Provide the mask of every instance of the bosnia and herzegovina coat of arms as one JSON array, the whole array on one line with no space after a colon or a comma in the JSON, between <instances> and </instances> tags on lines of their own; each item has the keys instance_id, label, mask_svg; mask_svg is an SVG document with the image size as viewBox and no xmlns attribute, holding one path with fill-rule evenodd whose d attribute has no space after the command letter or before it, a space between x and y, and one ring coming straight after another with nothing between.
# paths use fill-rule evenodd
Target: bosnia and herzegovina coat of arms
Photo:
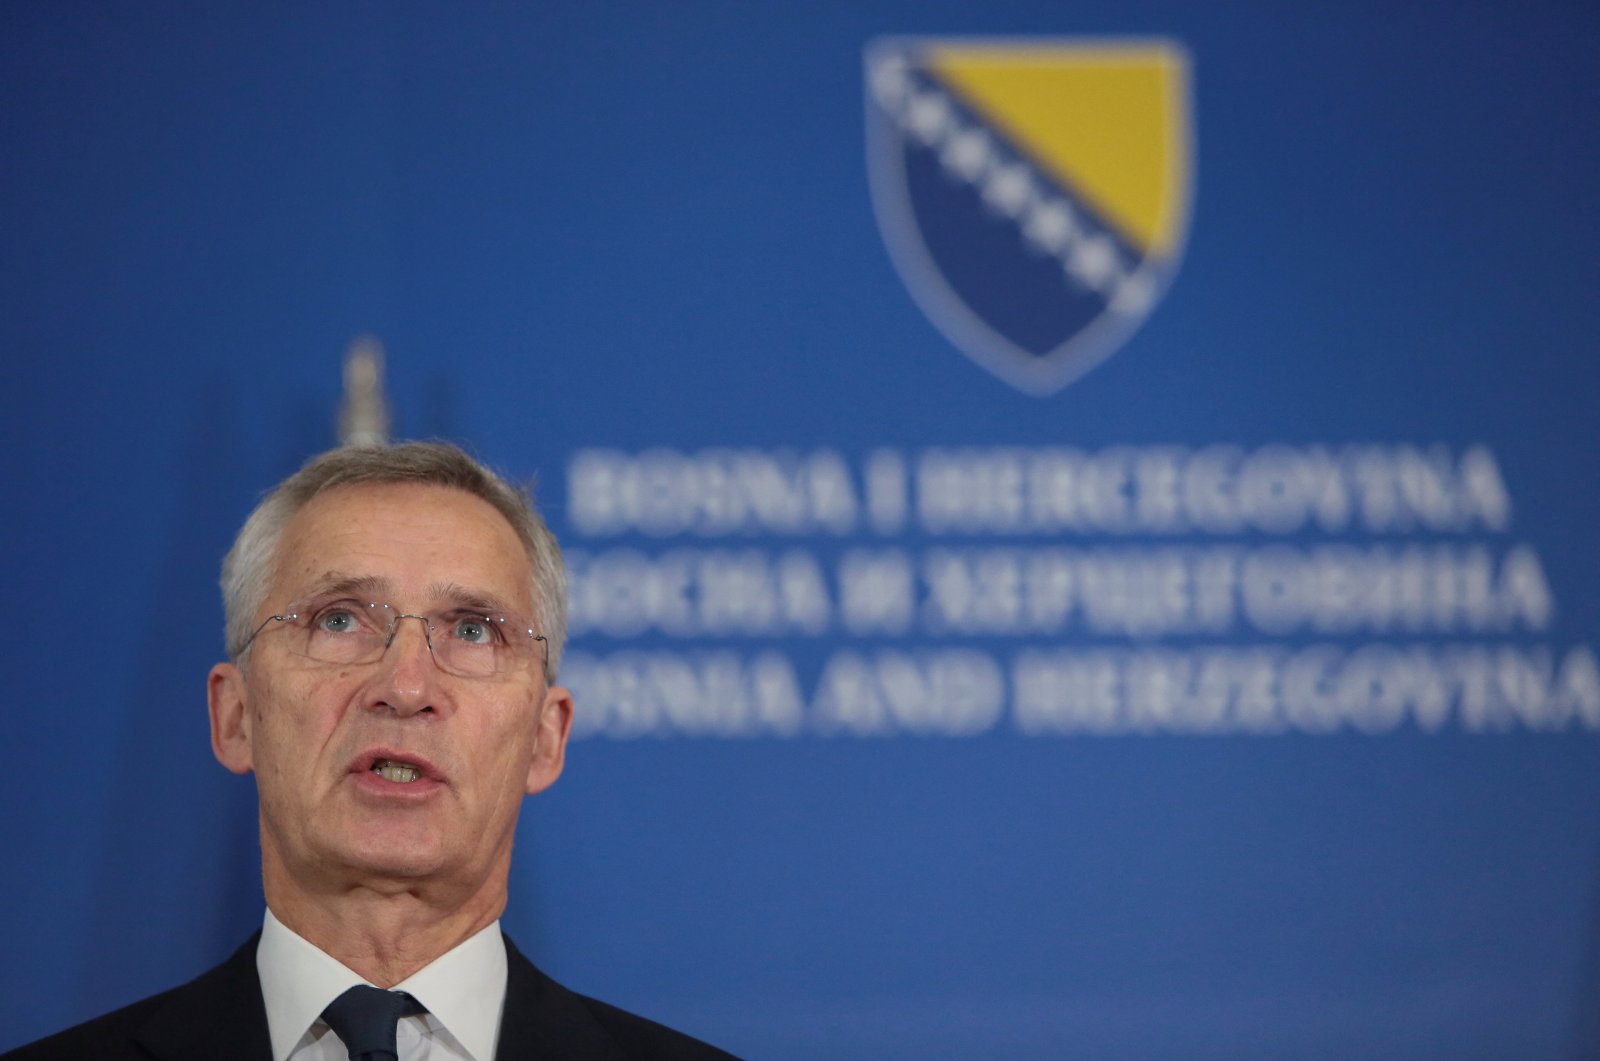
<instances>
[{"instance_id":1,"label":"bosnia and herzegovina coat of arms","mask_svg":"<svg viewBox=\"0 0 1600 1061\"><path fill-rule=\"evenodd\" d=\"M924 312L957 347L994 374L1026 393L1055 393L1109 356L1143 322L1174 276L1187 230L1191 181L1188 64L1182 48L1168 40L1083 41L892 38L871 42L866 51L869 171L877 220L901 277Z\"/></svg>"}]
</instances>

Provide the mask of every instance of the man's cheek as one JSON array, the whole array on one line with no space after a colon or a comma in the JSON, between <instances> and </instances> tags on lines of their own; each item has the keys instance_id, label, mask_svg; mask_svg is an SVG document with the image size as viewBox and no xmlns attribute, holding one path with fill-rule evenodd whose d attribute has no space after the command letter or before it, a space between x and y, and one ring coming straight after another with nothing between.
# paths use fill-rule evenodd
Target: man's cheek
<instances>
[{"instance_id":1,"label":"man's cheek","mask_svg":"<svg viewBox=\"0 0 1600 1061\"><path fill-rule=\"evenodd\" d=\"M254 770L259 777L264 777L273 782L281 781L285 777L287 764L281 735L265 713L256 716L251 745Z\"/></svg>"}]
</instances>

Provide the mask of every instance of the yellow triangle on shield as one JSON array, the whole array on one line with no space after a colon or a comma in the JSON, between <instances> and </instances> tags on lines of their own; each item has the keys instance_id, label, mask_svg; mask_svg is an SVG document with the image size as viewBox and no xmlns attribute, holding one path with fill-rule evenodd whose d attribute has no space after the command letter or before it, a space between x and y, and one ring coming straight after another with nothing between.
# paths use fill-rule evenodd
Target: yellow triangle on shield
<instances>
[{"instance_id":1,"label":"yellow triangle on shield","mask_svg":"<svg viewBox=\"0 0 1600 1061\"><path fill-rule=\"evenodd\" d=\"M1170 43L1120 44L942 44L928 49L925 65L972 108L1053 175L1084 195L1108 220L1146 252L1163 259L1171 255L1187 229L1188 183L1187 68L1183 51Z\"/></svg>"}]
</instances>

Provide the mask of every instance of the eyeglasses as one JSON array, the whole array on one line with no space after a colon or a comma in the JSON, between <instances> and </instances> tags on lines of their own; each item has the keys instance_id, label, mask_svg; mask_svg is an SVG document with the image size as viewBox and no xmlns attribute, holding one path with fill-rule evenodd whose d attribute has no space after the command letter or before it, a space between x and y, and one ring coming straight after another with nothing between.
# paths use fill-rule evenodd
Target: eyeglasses
<instances>
[{"instance_id":1,"label":"eyeglasses","mask_svg":"<svg viewBox=\"0 0 1600 1061\"><path fill-rule=\"evenodd\" d=\"M489 677L516 671L534 658L534 642L544 643L542 666L548 664L548 641L525 622L504 614L488 614L468 608L451 608L427 614L402 613L387 603L342 598L323 601L317 600L291 606L285 613L269 616L242 645L236 656L242 656L260 634L275 623L286 631L285 645L296 654L318 662L337 664L362 664L379 661L397 634L398 623L406 617L423 622L426 640L435 663L447 673L465 677Z\"/></svg>"}]
</instances>

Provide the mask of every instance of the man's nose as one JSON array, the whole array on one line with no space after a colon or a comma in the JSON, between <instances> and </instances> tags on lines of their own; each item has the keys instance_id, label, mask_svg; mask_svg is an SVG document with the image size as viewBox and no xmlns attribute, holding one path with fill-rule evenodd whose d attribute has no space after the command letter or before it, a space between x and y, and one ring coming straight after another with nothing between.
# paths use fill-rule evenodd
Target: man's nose
<instances>
[{"instance_id":1,"label":"man's nose","mask_svg":"<svg viewBox=\"0 0 1600 1061\"><path fill-rule=\"evenodd\" d=\"M379 681L373 691L373 707L386 707L402 717L436 709L438 691L435 679L439 672L432 653L430 622L422 615L402 614L395 618L381 663ZM406 623L408 619L419 620L414 624Z\"/></svg>"}]
</instances>

